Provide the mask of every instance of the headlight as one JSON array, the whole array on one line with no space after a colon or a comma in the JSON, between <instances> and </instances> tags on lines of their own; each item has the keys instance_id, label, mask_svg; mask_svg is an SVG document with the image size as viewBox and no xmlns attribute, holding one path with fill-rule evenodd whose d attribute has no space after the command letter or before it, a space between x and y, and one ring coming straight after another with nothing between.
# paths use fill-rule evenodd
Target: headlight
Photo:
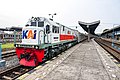
<instances>
[{"instance_id":1,"label":"headlight","mask_svg":"<svg viewBox=\"0 0 120 80\"><path fill-rule=\"evenodd\" d=\"M31 47L34 48L34 46Z\"/></svg>"},{"instance_id":2,"label":"headlight","mask_svg":"<svg viewBox=\"0 0 120 80\"><path fill-rule=\"evenodd\" d=\"M38 46L34 46L35 50L36 49L40 48Z\"/></svg>"},{"instance_id":3,"label":"headlight","mask_svg":"<svg viewBox=\"0 0 120 80\"><path fill-rule=\"evenodd\" d=\"M36 46L36 49L38 49L38 46Z\"/></svg>"},{"instance_id":4,"label":"headlight","mask_svg":"<svg viewBox=\"0 0 120 80\"><path fill-rule=\"evenodd\" d=\"M14 46L18 47L17 44Z\"/></svg>"}]
</instances>

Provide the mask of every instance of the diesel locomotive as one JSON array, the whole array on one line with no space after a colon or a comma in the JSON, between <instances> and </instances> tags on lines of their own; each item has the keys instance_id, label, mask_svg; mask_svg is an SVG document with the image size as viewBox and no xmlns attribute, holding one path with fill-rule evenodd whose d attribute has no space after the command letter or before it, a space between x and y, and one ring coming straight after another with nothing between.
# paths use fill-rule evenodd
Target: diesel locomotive
<instances>
[{"instance_id":1,"label":"diesel locomotive","mask_svg":"<svg viewBox=\"0 0 120 80\"><path fill-rule=\"evenodd\" d=\"M37 65L45 60L50 59L55 56L64 51L70 47L76 44L77 43L81 42L82 40L86 39L86 36L78 31L65 26L59 23L53 21L44 17L32 17L28 22L26 26L22 28L22 42L20 43L15 43L16 51L16 53L18 57L20 64L26 66L37 66Z\"/></svg>"}]
</instances>

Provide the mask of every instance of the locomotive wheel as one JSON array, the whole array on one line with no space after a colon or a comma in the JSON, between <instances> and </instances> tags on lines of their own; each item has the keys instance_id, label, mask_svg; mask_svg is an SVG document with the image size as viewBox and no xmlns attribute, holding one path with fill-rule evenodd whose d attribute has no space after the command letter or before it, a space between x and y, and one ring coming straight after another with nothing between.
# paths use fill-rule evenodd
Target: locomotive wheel
<instances>
[{"instance_id":1,"label":"locomotive wheel","mask_svg":"<svg viewBox=\"0 0 120 80\"><path fill-rule=\"evenodd\" d=\"M51 54L49 53L48 52L47 58L48 60L52 58Z\"/></svg>"},{"instance_id":2,"label":"locomotive wheel","mask_svg":"<svg viewBox=\"0 0 120 80\"><path fill-rule=\"evenodd\" d=\"M47 59L49 60L49 52L47 55Z\"/></svg>"},{"instance_id":3,"label":"locomotive wheel","mask_svg":"<svg viewBox=\"0 0 120 80\"><path fill-rule=\"evenodd\" d=\"M54 57L54 53L51 51L51 57L53 58Z\"/></svg>"},{"instance_id":4,"label":"locomotive wheel","mask_svg":"<svg viewBox=\"0 0 120 80\"><path fill-rule=\"evenodd\" d=\"M63 47L63 51L65 51L67 49L65 45Z\"/></svg>"},{"instance_id":5,"label":"locomotive wheel","mask_svg":"<svg viewBox=\"0 0 120 80\"><path fill-rule=\"evenodd\" d=\"M58 49L56 47L54 55L55 56L59 55L58 54Z\"/></svg>"},{"instance_id":6,"label":"locomotive wheel","mask_svg":"<svg viewBox=\"0 0 120 80\"><path fill-rule=\"evenodd\" d=\"M59 49L60 53L59 54L63 53L62 52L62 45Z\"/></svg>"},{"instance_id":7,"label":"locomotive wheel","mask_svg":"<svg viewBox=\"0 0 120 80\"><path fill-rule=\"evenodd\" d=\"M54 57L54 52L53 54L52 49L49 49L48 54L48 59L52 59L50 58Z\"/></svg>"},{"instance_id":8,"label":"locomotive wheel","mask_svg":"<svg viewBox=\"0 0 120 80\"><path fill-rule=\"evenodd\" d=\"M51 59L52 58L52 54L50 52L49 54L49 59Z\"/></svg>"}]
</instances>

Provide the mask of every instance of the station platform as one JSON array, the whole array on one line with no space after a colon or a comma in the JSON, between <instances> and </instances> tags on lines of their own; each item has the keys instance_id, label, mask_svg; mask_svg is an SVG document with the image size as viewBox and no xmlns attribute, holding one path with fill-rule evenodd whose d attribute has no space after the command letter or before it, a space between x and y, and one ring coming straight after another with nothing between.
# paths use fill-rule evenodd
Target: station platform
<instances>
[{"instance_id":1,"label":"station platform","mask_svg":"<svg viewBox=\"0 0 120 80\"><path fill-rule=\"evenodd\" d=\"M80 43L75 46L71 48L54 58L50 61L45 62L44 64L37 67L33 70L27 73L16 79L17 80L120 80L120 69L117 64L116 65L110 57L108 53L93 40L89 41L91 42L86 42Z\"/></svg>"}]
</instances>

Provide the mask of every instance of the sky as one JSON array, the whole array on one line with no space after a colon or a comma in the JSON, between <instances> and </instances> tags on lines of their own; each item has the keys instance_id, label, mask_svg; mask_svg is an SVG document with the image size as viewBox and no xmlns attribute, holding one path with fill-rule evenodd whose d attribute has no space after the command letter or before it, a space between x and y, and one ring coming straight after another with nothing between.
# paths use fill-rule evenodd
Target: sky
<instances>
[{"instance_id":1,"label":"sky","mask_svg":"<svg viewBox=\"0 0 120 80\"><path fill-rule=\"evenodd\" d=\"M17 26L24 27L30 17L31 18L32 16L37 17L44 17L48 18L52 17L47 14L52 14L56 13L58 14L54 16L54 21L58 22L66 26L69 26L74 29L75 27L72 26L78 26L78 28L77 28L80 32L85 33L85 31L79 26L78 21L86 22L88 23L100 20L101 23L100 24L95 31L95 33L103 33L101 32L105 29L110 29L116 26L120 25L120 0L0 0L0 27L6 27Z\"/></svg>"}]
</instances>

